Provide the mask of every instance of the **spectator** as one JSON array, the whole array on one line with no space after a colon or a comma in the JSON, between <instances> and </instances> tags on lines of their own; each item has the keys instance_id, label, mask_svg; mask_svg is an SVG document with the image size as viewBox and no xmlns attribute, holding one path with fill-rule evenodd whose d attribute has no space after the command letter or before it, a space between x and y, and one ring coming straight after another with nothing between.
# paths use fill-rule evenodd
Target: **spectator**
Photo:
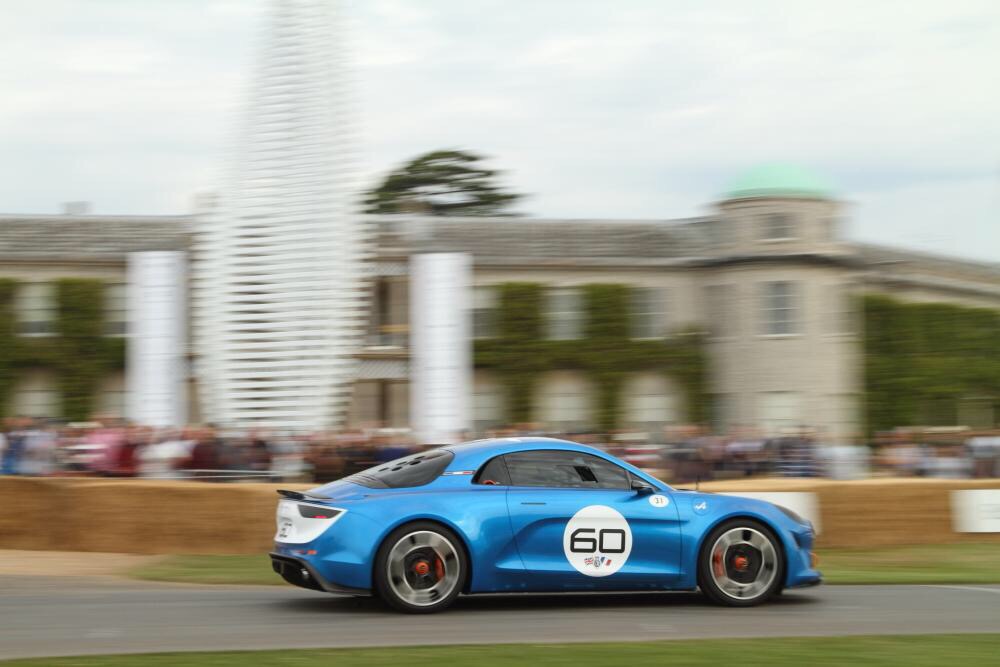
<instances>
[{"instance_id":1,"label":"spectator","mask_svg":"<svg viewBox=\"0 0 1000 667\"><path fill-rule=\"evenodd\" d=\"M188 459L183 463L182 468L189 471L217 471L221 469L223 456L222 444L216 435L214 427L210 426L199 430L195 434L195 443L192 448Z\"/></svg>"},{"instance_id":2,"label":"spectator","mask_svg":"<svg viewBox=\"0 0 1000 667\"><path fill-rule=\"evenodd\" d=\"M175 478L181 476L177 469L181 463L187 460L195 443L191 438L191 434L189 430L181 432L174 430L164 430L159 437L153 439L137 451L139 476L150 478Z\"/></svg>"},{"instance_id":3,"label":"spectator","mask_svg":"<svg viewBox=\"0 0 1000 667\"><path fill-rule=\"evenodd\" d=\"M263 432L251 432L250 438L246 450L246 470L259 471L268 471L271 467L272 457L270 445Z\"/></svg>"},{"instance_id":4,"label":"spectator","mask_svg":"<svg viewBox=\"0 0 1000 667\"><path fill-rule=\"evenodd\" d=\"M54 468L57 440L55 432L46 425L29 420L30 427L24 431L18 473L23 475L40 476L52 474Z\"/></svg>"}]
</instances>

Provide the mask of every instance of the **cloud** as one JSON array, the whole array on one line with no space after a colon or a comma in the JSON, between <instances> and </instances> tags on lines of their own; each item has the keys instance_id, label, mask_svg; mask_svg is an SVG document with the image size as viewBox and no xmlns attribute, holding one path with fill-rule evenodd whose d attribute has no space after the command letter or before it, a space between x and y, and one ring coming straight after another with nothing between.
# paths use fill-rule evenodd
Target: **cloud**
<instances>
[{"instance_id":1,"label":"cloud","mask_svg":"<svg viewBox=\"0 0 1000 667\"><path fill-rule=\"evenodd\" d=\"M796 160L830 175L853 205L854 233L867 239L951 251L1000 262L1000 90L988 78L1000 55L1000 23L995 3L973 1L889 3L688 2L655 0L553 0L515 3L492 0L353 0L348 9L359 86L365 182L421 151L445 147L468 148L490 154L512 187L531 194L522 209L547 216L668 218L699 214L740 170L764 159ZM51 212L62 199L92 199L102 211L161 212L187 209L192 191L215 186L251 72L254 48L268 5L248 0L103 1L81 4L65 0L0 4L0 140L3 146L0 209ZM945 208L956 212L944 227L956 240L945 245L931 240Z\"/></svg>"}]
</instances>

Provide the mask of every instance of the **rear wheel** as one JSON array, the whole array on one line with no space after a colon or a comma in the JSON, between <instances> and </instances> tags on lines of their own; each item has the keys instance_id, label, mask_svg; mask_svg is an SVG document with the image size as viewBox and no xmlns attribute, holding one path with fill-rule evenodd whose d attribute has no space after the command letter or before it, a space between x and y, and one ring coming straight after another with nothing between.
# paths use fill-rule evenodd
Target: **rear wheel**
<instances>
[{"instance_id":1,"label":"rear wheel","mask_svg":"<svg viewBox=\"0 0 1000 667\"><path fill-rule=\"evenodd\" d=\"M463 588L468 569L466 557L458 537L449 529L432 522L417 522L400 527L391 533L382 544L377 555L374 576L376 591L387 604L398 610L411 613L430 613L440 611L451 605Z\"/></svg>"},{"instance_id":2,"label":"rear wheel","mask_svg":"<svg viewBox=\"0 0 1000 667\"><path fill-rule=\"evenodd\" d=\"M699 556L698 571L699 586L705 595L713 601L720 604L743 607L756 605L770 598L780 590L784 575L784 567L780 544L773 532L761 523L748 519L736 519L722 524L712 531L706 540Z\"/></svg>"}]
</instances>

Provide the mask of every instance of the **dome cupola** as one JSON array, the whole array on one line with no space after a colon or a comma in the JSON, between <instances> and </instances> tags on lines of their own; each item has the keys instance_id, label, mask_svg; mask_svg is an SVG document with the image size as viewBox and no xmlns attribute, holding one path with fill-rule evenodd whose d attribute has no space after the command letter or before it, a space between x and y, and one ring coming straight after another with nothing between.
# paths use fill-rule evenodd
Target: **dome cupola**
<instances>
[{"instance_id":1,"label":"dome cupola","mask_svg":"<svg viewBox=\"0 0 1000 667\"><path fill-rule=\"evenodd\" d=\"M723 200L757 198L835 199L834 190L826 180L809 170L797 165L785 163L764 163L748 169L732 182L722 197Z\"/></svg>"}]
</instances>

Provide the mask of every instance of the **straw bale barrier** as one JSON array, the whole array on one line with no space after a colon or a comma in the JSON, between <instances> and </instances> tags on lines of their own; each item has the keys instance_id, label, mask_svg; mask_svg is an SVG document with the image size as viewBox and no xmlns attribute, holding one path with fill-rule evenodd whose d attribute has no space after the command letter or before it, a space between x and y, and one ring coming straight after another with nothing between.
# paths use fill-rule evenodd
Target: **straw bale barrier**
<instances>
[{"instance_id":1,"label":"straw bale barrier","mask_svg":"<svg viewBox=\"0 0 1000 667\"><path fill-rule=\"evenodd\" d=\"M253 483L216 483L173 481L0 477L0 548L13 549L135 553L140 554L248 554L268 551L274 531L275 490L281 486L303 490L309 486ZM800 491L818 494L822 526L818 547L863 547L972 541L1000 541L1000 534L962 534L953 532L949 492L958 489L1000 489L1000 479L977 480L876 479L849 482L795 479L751 479L701 484L702 491Z\"/></svg>"}]
</instances>

